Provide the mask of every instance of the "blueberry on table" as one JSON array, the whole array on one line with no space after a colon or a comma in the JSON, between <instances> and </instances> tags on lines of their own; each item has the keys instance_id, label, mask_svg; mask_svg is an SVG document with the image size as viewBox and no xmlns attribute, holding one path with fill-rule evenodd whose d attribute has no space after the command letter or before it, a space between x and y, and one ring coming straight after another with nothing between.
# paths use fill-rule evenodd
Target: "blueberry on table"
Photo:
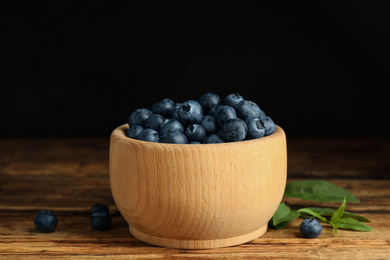
<instances>
[{"instance_id":1,"label":"blueberry on table","mask_svg":"<svg viewBox=\"0 0 390 260\"><path fill-rule=\"evenodd\" d=\"M207 137L208 136L217 133L219 126L217 122L215 117L208 115L207 115L203 117L199 124L205 129Z\"/></svg>"},{"instance_id":2,"label":"blueberry on table","mask_svg":"<svg viewBox=\"0 0 390 260\"><path fill-rule=\"evenodd\" d=\"M148 128L145 128L145 129L141 131L142 132L138 135L138 139L144 141L155 142L159 142L160 136L158 132L156 130Z\"/></svg>"},{"instance_id":3,"label":"blueberry on table","mask_svg":"<svg viewBox=\"0 0 390 260\"><path fill-rule=\"evenodd\" d=\"M218 133L224 140L228 142L232 142L243 141L245 138L247 134L247 126L244 121L238 118L233 118L228 121L221 126L221 128Z\"/></svg>"},{"instance_id":4,"label":"blueberry on table","mask_svg":"<svg viewBox=\"0 0 390 260\"><path fill-rule=\"evenodd\" d=\"M233 93L225 97L224 102L222 102L226 105L234 107L240 102L245 100L244 99L240 94L237 93Z\"/></svg>"},{"instance_id":5,"label":"blueberry on table","mask_svg":"<svg viewBox=\"0 0 390 260\"><path fill-rule=\"evenodd\" d=\"M125 133L126 136L130 138L137 139L138 139L139 134L141 133L144 128L145 127L143 127L139 125L134 125L128 129Z\"/></svg>"},{"instance_id":6,"label":"blueberry on table","mask_svg":"<svg viewBox=\"0 0 390 260\"><path fill-rule=\"evenodd\" d=\"M197 124L191 124L186 128L185 132L184 132L189 142L203 142L206 137L206 132L204 128L201 125Z\"/></svg>"},{"instance_id":7,"label":"blueberry on table","mask_svg":"<svg viewBox=\"0 0 390 260\"><path fill-rule=\"evenodd\" d=\"M175 103L170 99L166 98L156 103L151 107L151 111L155 114L159 114L167 118L171 116L171 115L174 111L176 107L175 108Z\"/></svg>"},{"instance_id":8,"label":"blueberry on table","mask_svg":"<svg viewBox=\"0 0 390 260\"><path fill-rule=\"evenodd\" d=\"M203 116L203 111L202 107L198 102L193 100L191 100L183 102L178 110L178 116L181 122L185 125L193 124L195 123L199 123L201 120Z\"/></svg>"},{"instance_id":9,"label":"blueberry on table","mask_svg":"<svg viewBox=\"0 0 390 260\"><path fill-rule=\"evenodd\" d=\"M92 227L96 230L104 231L109 229L111 224L111 218L108 207L106 205L100 204L96 204L91 207L90 212L90 223Z\"/></svg>"},{"instance_id":10,"label":"blueberry on table","mask_svg":"<svg viewBox=\"0 0 390 260\"><path fill-rule=\"evenodd\" d=\"M40 210L34 219L34 224L37 229L42 232L47 233L53 232L56 228L58 224L58 219L56 215L53 211L47 210Z\"/></svg>"},{"instance_id":11,"label":"blueberry on table","mask_svg":"<svg viewBox=\"0 0 390 260\"><path fill-rule=\"evenodd\" d=\"M322 226L315 218L311 217L310 217L302 221L300 225L300 231L303 237L306 238L315 238L319 236L322 232Z\"/></svg>"},{"instance_id":12,"label":"blueberry on table","mask_svg":"<svg viewBox=\"0 0 390 260\"><path fill-rule=\"evenodd\" d=\"M272 134L274 132L275 128L275 124L271 118L267 116L264 118L266 119L262 119L263 124L265 128L265 134L266 136Z\"/></svg>"},{"instance_id":13,"label":"blueberry on table","mask_svg":"<svg viewBox=\"0 0 390 260\"><path fill-rule=\"evenodd\" d=\"M254 118L265 119L266 115L265 114L255 102L249 100L245 100L240 102L234 107L237 113L237 116L242 119L245 120L250 117Z\"/></svg>"},{"instance_id":14,"label":"blueberry on table","mask_svg":"<svg viewBox=\"0 0 390 260\"><path fill-rule=\"evenodd\" d=\"M256 118L248 118L245 122L247 126L247 139L256 139L265 136L266 129L263 124L263 123L260 119Z\"/></svg>"},{"instance_id":15,"label":"blueberry on table","mask_svg":"<svg viewBox=\"0 0 390 260\"><path fill-rule=\"evenodd\" d=\"M148 109L144 108L140 108L135 111L129 116L128 123L130 127L134 125L139 125L144 126L145 122L153 113Z\"/></svg>"},{"instance_id":16,"label":"blueberry on table","mask_svg":"<svg viewBox=\"0 0 390 260\"><path fill-rule=\"evenodd\" d=\"M188 144L188 140L185 134L181 132L173 132L169 133L166 134L162 135L161 135L160 139L160 143L165 143L182 144Z\"/></svg>"},{"instance_id":17,"label":"blueberry on table","mask_svg":"<svg viewBox=\"0 0 390 260\"><path fill-rule=\"evenodd\" d=\"M221 99L216 93L210 92L201 96L198 102L202 107L203 111L205 114L209 112L209 110L216 106L221 104Z\"/></svg>"},{"instance_id":18,"label":"blueberry on table","mask_svg":"<svg viewBox=\"0 0 390 260\"><path fill-rule=\"evenodd\" d=\"M157 131L159 131L161 127L165 120L164 116L163 116L159 114L152 114L145 122L145 128L149 128L153 129Z\"/></svg>"},{"instance_id":19,"label":"blueberry on table","mask_svg":"<svg viewBox=\"0 0 390 260\"><path fill-rule=\"evenodd\" d=\"M237 118L237 115L235 110L233 107L224 105L219 110L216 117L217 121L220 124L218 125L222 125L229 120L235 118Z\"/></svg>"},{"instance_id":20,"label":"blueberry on table","mask_svg":"<svg viewBox=\"0 0 390 260\"><path fill-rule=\"evenodd\" d=\"M159 132L161 136L162 135L165 135L169 133L178 132L184 132L184 127L182 123L175 119L166 119L161 127Z\"/></svg>"}]
</instances>

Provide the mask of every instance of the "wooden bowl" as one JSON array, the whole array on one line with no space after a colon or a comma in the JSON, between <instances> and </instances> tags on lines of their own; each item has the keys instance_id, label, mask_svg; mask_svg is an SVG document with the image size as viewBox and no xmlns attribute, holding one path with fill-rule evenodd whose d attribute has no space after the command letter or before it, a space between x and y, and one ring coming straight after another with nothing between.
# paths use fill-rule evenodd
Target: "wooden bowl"
<instances>
[{"instance_id":1,"label":"wooden bowl","mask_svg":"<svg viewBox=\"0 0 390 260\"><path fill-rule=\"evenodd\" d=\"M258 139L232 143L212 144L171 144L147 142L128 138L124 135L129 126L125 124L115 129L111 134L110 153L110 181L113 198L120 212L128 223L131 234L140 240L154 245L185 249L201 249L231 246L244 243L258 238L266 232L268 223L281 201L285 187L287 175L287 162L286 139L284 131L277 125L274 134Z\"/></svg>"}]
</instances>

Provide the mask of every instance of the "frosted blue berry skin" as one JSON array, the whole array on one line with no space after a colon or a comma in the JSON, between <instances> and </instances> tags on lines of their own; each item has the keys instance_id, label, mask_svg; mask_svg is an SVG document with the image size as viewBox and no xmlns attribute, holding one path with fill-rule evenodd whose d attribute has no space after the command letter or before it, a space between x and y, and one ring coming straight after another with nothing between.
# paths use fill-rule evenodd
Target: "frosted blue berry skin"
<instances>
[{"instance_id":1,"label":"frosted blue berry skin","mask_svg":"<svg viewBox=\"0 0 390 260\"><path fill-rule=\"evenodd\" d=\"M251 117L254 118L265 119L266 115L265 114L255 102L249 100L245 100L240 102L234 107L237 113L237 117L238 117L245 121L246 119Z\"/></svg>"},{"instance_id":2,"label":"frosted blue berry skin","mask_svg":"<svg viewBox=\"0 0 390 260\"><path fill-rule=\"evenodd\" d=\"M244 99L240 94L236 93L232 93L225 97L223 104L226 105L234 107L240 102L245 100Z\"/></svg>"},{"instance_id":3,"label":"frosted blue berry skin","mask_svg":"<svg viewBox=\"0 0 390 260\"><path fill-rule=\"evenodd\" d=\"M225 141L217 134L213 134L211 135L206 137L205 141L204 142L205 144L209 144L224 143Z\"/></svg>"},{"instance_id":4,"label":"frosted blue berry skin","mask_svg":"<svg viewBox=\"0 0 390 260\"><path fill-rule=\"evenodd\" d=\"M222 125L220 130L218 131L218 135L222 137L226 142L233 142L242 141L246 138L247 132L247 126L244 121L238 118L233 118L228 121Z\"/></svg>"},{"instance_id":5,"label":"frosted blue berry skin","mask_svg":"<svg viewBox=\"0 0 390 260\"><path fill-rule=\"evenodd\" d=\"M303 237L306 238L315 238L319 236L322 232L322 226L315 218L309 217L302 221L300 225L300 231Z\"/></svg>"},{"instance_id":6,"label":"frosted blue berry skin","mask_svg":"<svg viewBox=\"0 0 390 260\"><path fill-rule=\"evenodd\" d=\"M224 106L219 109L219 110L216 117L217 121L218 122L220 126L224 124L226 122L230 120L230 119L237 118L237 116L236 112L234 108L230 106Z\"/></svg>"},{"instance_id":7,"label":"frosted blue berry skin","mask_svg":"<svg viewBox=\"0 0 390 260\"><path fill-rule=\"evenodd\" d=\"M191 124L186 128L185 132L184 132L189 142L200 142L202 143L206 137L206 132L204 128L201 125L197 124Z\"/></svg>"},{"instance_id":8,"label":"frosted blue berry skin","mask_svg":"<svg viewBox=\"0 0 390 260\"><path fill-rule=\"evenodd\" d=\"M36 215L34 219L34 224L36 228L40 231L45 233L49 233L53 232L56 228L58 224L58 219L56 215L53 211L47 210L40 210Z\"/></svg>"},{"instance_id":9,"label":"frosted blue berry skin","mask_svg":"<svg viewBox=\"0 0 390 260\"><path fill-rule=\"evenodd\" d=\"M144 108L140 108L135 111L129 116L128 123L130 127L134 125L139 125L143 126L145 125L145 121L153 114L151 110Z\"/></svg>"},{"instance_id":10,"label":"frosted blue berry skin","mask_svg":"<svg viewBox=\"0 0 390 260\"><path fill-rule=\"evenodd\" d=\"M247 126L247 139L256 139L265 136L266 129L265 128L262 121L260 119L256 118L248 118L245 122Z\"/></svg>"},{"instance_id":11,"label":"frosted blue berry skin","mask_svg":"<svg viewBox=\"0 0 390 260\"><path fill-rule=\"evenodd\" d=\"M271 118L267 116L266 117L265 119L262 119L263 124L265 128L265 134L266 136L272 134L275 130L275 124Z\"/></svg>"},{"instance_id":12,"label":"frosted blue berry skin","mask_svg":"<svg viewBox=\"0 0 390 260\"><path fill-rule=\"evenodd\" d=\"M160 135L156 130L148 128L143 129L145 130L140 131L142 132L138 135L138 140L153 142L159 142L160 136Z\"/></svg>"},{"instance_id":13,"label":"frosted blue berry skin","mask_svg":"<svg viewBox=\"0 0 390 260\"><path fill-rule=\"evenodd\" d=\"M175 104L171 99L165 98L156 103L152 105L151 110L154 114L159 114L167 118L169 118L176 108Z\"/></svg>"},{"instance_id":14,"label":"frosted blue berry skin","mask_svg":"<svg viewBox=\"0 0 390 260\"><path fill-rule=\"evenodd\" d=\"M183 102L178 110L178 117L183 125L195 124L200 122L203 116L203 111L202 107L198 102L193 100L191 100Z\"/></svg>"},{"instance_id":15,"label":"frosted blue berry skin","mask_svg":"<svg viewBox=\"0 0 390 260\"><path fill-rule=\"evenodd\" d=\"M198 101L199 103L202 107L204 114L206 114L214 107L221 104L221 98L216 93L210 92L201 96Z\"/></svg>"},{"instance_id":16,"label":"frosted blue berry skin","mask_svg":"<svg viewBox=\"0 0 390 260\"><path fill-rule=\"evenodd\" d=\"M109 229L111 224L111 218L108 207L106 205L100 204L96 204L91 207L90 212L90 224L94 230L104 231Z\"/></svg>"},{"instance_id":17,"label":"frosted blue berry skin","mask_svg":"<svg viewBox=\"0 0 390 260\"><path fill-rule=\"evenodd\" d=\"M157 131L159 131L165 120L164 116L163 116L159 114L152 114L145 122L145 128L149 128L153 129Z\"/></svg>"},{"instance_id":18,"label":"frosted blue berry skin","mask_svg":"<svg viewBox=\"0 0 390 260\"><path fill-rule=\"evenodd\" d=\"M219 126L215 117L208 115L207 115L203 117L199 124L205 129L207 137L208 136L217 133L217 131L219 128Z\"/></svg>"},{"instance_id":19,"label":"frosted blue berry skin","mask_svg":"<svg viewBox=\"0 0 390 260\"><path fill-rule=\"evenodd\" d=\"M165 135L169 133L178 132L184 132L184 127L182 123L175 119L166 119L160 129L160 135Z\"/></svg>"},{"instance_id":20,"label":"frosted blue berry skin","mask_svg":"<svg viewBox=\"0 0 390 260\"><path fill-rule=\"evenodd\" d=\"M145 127L143 127L139 125L134 125L128 129L125 134L127 137L135 139L138 139L138 135L141 133L144 128Z\"/></svg>"},{"instance_id":21,"label":"frosted blue berry skin","mask_svg":"<svg viewBox=\"0 0 390 260\"><path fill-rule=\"evenodd\" d=\"M182 144L188 144L188 140L185 134L181 132L173 132L162 135L161 134L160 141L161 143L165 143Z\"/></svg>"},{"instance_id":22,"label":"frosted blue berry skin","mask_svg":"<svg viewBox=\"0 0 390 260\"><path fill-rule=\"evenodd\" d=\"M220 109L226 105L218 105L216 106L211 109L210 110L207 115L212 116L216 118L217 115Z\"/></svg>"}]
</instances>

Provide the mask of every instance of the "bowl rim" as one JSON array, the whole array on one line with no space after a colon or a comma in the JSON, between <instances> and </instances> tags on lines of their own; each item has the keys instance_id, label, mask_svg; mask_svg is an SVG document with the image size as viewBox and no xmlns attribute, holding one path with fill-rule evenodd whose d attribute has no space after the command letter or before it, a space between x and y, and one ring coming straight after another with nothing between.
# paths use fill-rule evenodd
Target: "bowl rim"
<instances>
[{"instance_id":1,"label":"bowl rim","mask_svg":"<svg viewBox=\"0 0 390 260\"><path fill-rule=\"evenodd\" d=\"M196 147L198 150L202 147L208 148L213 147L227 147L225 148L241 145L250 145L271 142L281 137L285 137L285 133L283 129L279 126L275 124L275 131L270 135L255 139L246 140L235 142L230 142L210 144L183 144L163 143L159 143L140 140L131 138L126 136L125 132L130 128L127 122L126 124L121 125L114 129L111 134L111 139L115 138L124 141L124 142L139 145L145 145L153 147L162 147L181 148Z\"/></svg>"}]
</instances>

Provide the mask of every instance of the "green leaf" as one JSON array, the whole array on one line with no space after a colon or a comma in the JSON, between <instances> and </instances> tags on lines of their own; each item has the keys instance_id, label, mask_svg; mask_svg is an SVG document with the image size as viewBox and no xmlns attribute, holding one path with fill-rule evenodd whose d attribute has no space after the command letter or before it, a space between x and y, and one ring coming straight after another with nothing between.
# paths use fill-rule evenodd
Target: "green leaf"
<instances>
[{"instance_id":1,"label":"green leaf","mask_svg":"<svg viewBox=\"0 0 390 260\"><path fill-rule=\"evenodd\" d=\"M298 212L302 214L303 213L304 213L308 214L317 218L321 221L323 222L327 222L327 219L317 212L311 209L307 208L301 208L303 209L299 209Z\"/></svg>"},{"instance_id":2,"label":"green leaf","mask_svg":"<svg viewBox=\"0 0 390 260\"><path fill-rule=\"evenodd\" d=\"M281 203L270 221L270 224L276 229L281 229L285 227L292 220L299 217L300 214L295 210L291 210L285 203Z\"/></svg>"},{"instance_id":3,"label":"green leaf","mask_svg":"<svg viewBox=\"0 0 390 260\"><path fill-rule=\"evenodd\" d=\"M342 218L338 221L337 222L338 228L354 230L359 231L372 231L372 228L364 223L361 222L361 221L351 218Z\"/></svg>"},{"instance_id":4,"label":"green leaf","mask_svg":"<svg viewBox=\"0 0 390 260\"><path fill-rule=\"evenodd\" d=\"M344 212L346 205L346 200L345 197L341 205L332 215L330 219L331 222L336 223L341 219L344 213Z\"/></svg>"},{"instance_id":5,"label":"green leaf","mask_svg":"<svg viewBox=\"0 0 390 260\"><path fill-rule=\"evenodd\" d=\"M325 217L332 216L332 214L337 210L329 208L314 207L310 207L307 209L310 209L316 212ZM361 221L366 222L370 222L372 221L363 216L353 213L345 211L344 212L342 218L352 218Z\"/></svg>"},{"instance_id":6,"label":"green leaf","mask_svg":"<svg viewBox=\"0 0 390 260\"><path fill-rule=\"evenodd\" d=\"M333 228L336 234L337 234L338 228L338 224L331 221L327 222L332 225L330 226L334 227Z\"/></svg>"},{"instance_id":7,"label":"green leaf","mask_svg":"<svg viewBox=\"0 0 390 260\"><path fill-rule=\"evenodd\" d=\"M347 201L354 202L360 202L353 194L346 190L338 186L326 181L320 180L305 180L303 181L294 181L287 184L284 194L285 197L291 197L298 198L306 200L324 202L342 202L345 197Z\"/></svg>"}]
</instances>

